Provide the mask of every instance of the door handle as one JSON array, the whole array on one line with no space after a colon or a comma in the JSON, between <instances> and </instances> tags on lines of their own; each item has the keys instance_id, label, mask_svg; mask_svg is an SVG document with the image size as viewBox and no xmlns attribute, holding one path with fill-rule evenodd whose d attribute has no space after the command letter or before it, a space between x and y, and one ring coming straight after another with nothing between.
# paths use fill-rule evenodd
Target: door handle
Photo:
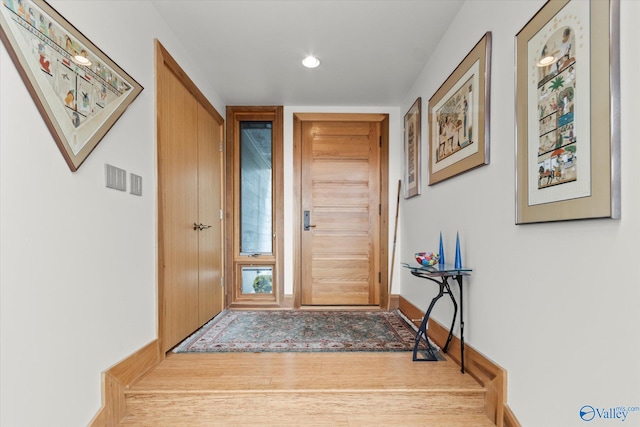
<instances>
[{"instance_id":1,"label":"door handle","mask_svg":"<svg viewBox=\"0 0 640 427\"><path fill-rule=\"evenodd\" d=\"M310 211L306 210L304 212L304 231L309 231L311 227L312 228L317 226L315 225L311 225L310 222Z\"/></svg>"},{"instance_id":2,"label":"door handle","mask_svg":"<svg viewBox=\"0 0 640 427\"><path fill-rule=\"evenodd\" d=\"M211 228L213 226L209 225L205 225L201 223L199 224L198 224L194 222L193 226L193 230L197 230L201 231L205 229Z\"/></svg>"}]
</instances>

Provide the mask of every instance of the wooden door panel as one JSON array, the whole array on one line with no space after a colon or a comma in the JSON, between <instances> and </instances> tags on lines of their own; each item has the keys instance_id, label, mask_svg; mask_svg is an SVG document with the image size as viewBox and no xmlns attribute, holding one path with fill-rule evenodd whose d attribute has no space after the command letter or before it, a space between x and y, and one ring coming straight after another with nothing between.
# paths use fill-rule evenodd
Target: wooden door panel
<instances>
[{"instance_id":1,"label":"wooden door panel","mask_svg":"<svg viewBox=\"0 0 640 427\"><path fill-rule=\"evenodd\" d=\"M322 233L334 232L343 235L350 235L359 234L367 236L369 227L369 212L365 209L358 207L351 208L347 207L342 207L341 209L333 208L318 208L312 212L313 223L317 226L315 232L317 237Z\"/></svg>"},{"instance_id":2,"label":"wooden door panel","mask_svg":"<svg viewBox=\"0 0 640 427\"><path fill-rule=\"evenodd\" d=\"M311 132L315 134L317 138L321 139L330 136L337 136L344 140L359 137L367 137L371 134L370 122L360 121L325 121L321 122L313 122Z\"/></svg>"},{"instance_id":3,"label":"wooden door panel","mask_svg":"<svg viewBox=\"0 0 640 427\"><path fill-rule=\"evenodd\" d=\"M222 309L224 291L220 287L220 278L222 271L223 241L220 214L222 199L222 156L219 149L222 136L223 119L164 48L156 40L156 67L158 183L158 335L163 351L168 351ZM213 226L201 232L196 225L200 223Z\"/></svg>"},{"instance_id":4,"label":"wooden door panel","mask_svg":"<svg viewBox=\"0 0 640 427\"><path fill-rule=\"evenodd\" d=\"M223 298L221 285L222 269L222 225L220 220L222 184L221 179L221 152L219 148L222 128L202 105L198 103L198 200L199 222L209 227L198 232L199 256L199 295L198 299L199 305L198 315L200 326L206 322L222 310Z\"/></svg>"},{"instance_id":5,"label":"wooden door panel","mask_svg":"<svg viewBox=\"0 0 640 427\"><path fill-rule=\"evenodd\" d=\"M196 127L197 103L188 91L170 70L165 70L160 87L163 104L160 132L159 157L162 174L161 179L163 259L164 306L165 326L163 343L166 351L172 347L198 327L198 246L197 231L193 231L193 223L198 219L197 190L197 146L192 143L196 138Z\"/></svg>"},{"instance_id":6,"label":"wooden door panel","mask_svg":"<svg viewBox=\"0 0 640 427\"><path fill-rule=\"evenodd\" d=\"M344 277L349 277L352 282L361 283L365 285L368 290L369 270L369 259L364 257L360 259L351 258L347 259L334 258L330 259L319 259L314 262L314 267L313 278L318 282L345 282Z\"/></svg>"},{"instance_id":7,"label":"wooden door panel","mask_svg":"<svg viewBox=\"0 0 640 427\"><path fill-rule=\"evenodd\" d=\"M314 231L313 244L312 248L314 261L320 257L328 257L334 255L344 255L349 254L351 259L358 260L369 263L369 254L371 249L370 244L370 236L366 233L354 234L356 233L325 233Z\"/></svg>"},{"instance_id":8,"label":"wooden door panel","mask_svg":"<svg viewBox=\"0 0 640 427\"><path fill-rule=\"evenodd\" d=\"M370 150L368 137L342 137L336 136L330 137L324 136L314 139L313 153L314 159L334 159L338 158L355 159L363 159L368 160Z\"/></svg>"},{"instance_id":9,"label":"wooden door panel","mask_svg":"<svg viewBox=\"0 0 640 427\"><path fill-rule=\"evenodd\" d=\"M369 190L368 181L366 184L360 183L326 182L321 185L317 184L312 187L312 195L314 202L320 206L325 206L335 202L339 198L341 206L359 206L366 205L369 200Z\"/></svg>"},{"instance_id":10,"label":"wooden door panel","mask_svg":"<svg viewBox=\"0 0 640 427\"><path fill-rule=\"evenodd\" d=\"M302 125L301 171L302 183L302 208L310 213L311 230L302 231L301 246L302 271L301 302L308 305L364 305L377 303L377 273L379 269L378 244L379 224L379 125L375 123L345 122L309 122Z\"/></svg>"},{"instance_id":11,"label":"wooden door panel","mask_svg":"<svg viewBox=\"0 0 640 427\"><path fill-rule=\"evenodd\" d=\"M352 183L357 182L364 183L368 182L370 173L369 169L370 165L367 161L359 160L324 159L326 160L317 160L312 163L312 173L314 177L313 184L314 188L327 182Z\"/></svg>"},{"instance_id":12,"label":"wooden door panel","mask_svg":"<svg viewBox=\"0 0 640 427\"><path fill-rule=\"evenodd\" d=\"M360 282L351 283L353 282L344 281L330 282L316 282L312 288L312 293L311 297L313 301L313 305L363 305L362 300L368 300L370 295L369 287L368 283ZM340 300L336 303L336 294L340 294Z\"/></svg>"}]
</instances>

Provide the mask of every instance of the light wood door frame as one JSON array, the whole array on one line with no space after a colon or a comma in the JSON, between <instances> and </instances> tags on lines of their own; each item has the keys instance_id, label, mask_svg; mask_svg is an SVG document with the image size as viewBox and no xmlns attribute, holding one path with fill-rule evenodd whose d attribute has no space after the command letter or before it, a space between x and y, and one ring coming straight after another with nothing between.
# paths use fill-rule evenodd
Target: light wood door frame
<instances>
[{"instance_id":1,"label":"light wood door frame","mask_svg":"<svg viewBox=\"0 0 640 427\"><path fill-rule=\"evenodd\" d=\"M156 38L155 41L156 100L162 99L161 86L163 75L166 69L173 73L194 97L199 104L208 112L221 127L221 133L224 132L224 119L215 109L195 84ZM166 350L163 341L167 327L164 314L166 296L163 269L165 256L164 249L164 234L163 227L166 219L163 214L163 177L159 157L158 160L157 184L158 206L158 229L158 250L157 297L158 309L157 313L158 319L158 347L163 358ZM158 147L163 137L162 122L163 124L162 107L157 101L156 106L156 135ZM221 173L222 187L226 185L224 181L224 174ZM223 135L220 135L220 143L223 144ZM221 165L221 172L224 171L224 165ZM222 242L224 255L224 236ZM224 234L224 227L221 232Z\"/></svg>"},{"instance_id":2,"label":"light wood door frame","mask_svg":"<svg viewBox=\"0 0 640 427\"><path fill-rule=\"evenodd\" d=\"M293 172L294 176L293 189L293 214L292 227L294 256L293 257L294 278L293 289L293 304L296 309L301 307L302 280L301 249L302 211L301 207L302 201L302 122L325 121L339 122L352 121L380 123L380 202L381 206L380 225L380 245L379 249L380 261L380 292L379 297L380 307L386 309L389 297L388 289L389 227L389 217L388 213L389 207L389 118L387 114L345 113L293 113Z\"/></svg>"}]
</instances>

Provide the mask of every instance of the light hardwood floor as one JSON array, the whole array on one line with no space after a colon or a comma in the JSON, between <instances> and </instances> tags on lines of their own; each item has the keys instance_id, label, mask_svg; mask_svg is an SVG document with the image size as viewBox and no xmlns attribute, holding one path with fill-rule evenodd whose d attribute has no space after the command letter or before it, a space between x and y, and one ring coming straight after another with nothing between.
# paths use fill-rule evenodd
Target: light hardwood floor
<instances>
[{"instance_id":1,"label":"light hardwood floor","mask_svg":"<svg viewBox=\"0 0 640 427\"><path fill-rule=\"evenodd\" d=\"M381 353L265 353L171 354L148 374L126 391L126 415L120 426L313 426L375 426L380 425L409 426L486 427L495 425L485 415L485 389L468 374L461 374L459 366L451 360L443 362L412 362L411 352Z\"/></svg>"}]
</instances>

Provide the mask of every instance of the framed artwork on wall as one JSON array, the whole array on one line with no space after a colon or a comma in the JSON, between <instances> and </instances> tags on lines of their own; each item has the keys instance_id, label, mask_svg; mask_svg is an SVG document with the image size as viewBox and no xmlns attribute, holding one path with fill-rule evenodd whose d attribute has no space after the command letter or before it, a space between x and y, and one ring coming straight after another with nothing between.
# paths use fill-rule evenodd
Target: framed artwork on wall
<instances>
[{"instance_id":1,"label":"framed artwork on wall","mask_svg":"<svg viewBox=\"0 0 640 427\"><path fill-rule=\"evenodd\" d=\"M109 130L143 89L139 84L64 18L44 0L2 0L0 7L0 36L17 68L19 73L70 169L76 171Z\"/></svg>"},{"instance_id":2,"label":"framed artwork on wall","mask_svg":"<svg viewBox=\"0 0 640 427\"><path fill-rule=\"evenodd\" d=\"M491 32L487 32L430 99L428 108L429 126L429 186L480 166L489 164L490 144L489 135L490 105L491 44L492 40Z\"/></svg>"},{"instance_id":3,"label":"framed artwork on wall","mask_svg":"<svg viewBox=\"0 0 640 427\"><path fill-rule=\"evenodd\" d=\"M570 0L551 0L546 3L516 36L516 224L595 218L620 218L620 167L619 8L618 0L596 1Z\"/></svg>"},{"instance_id":4,"label":"framed artwork on wall","mask_svg":"<svg viewBox=\"0 0 640 427\"><path fill-rule=\"evenodd\" d=\"M404 121L404 147L405 163L404 167L405 171L405 198L410 198L421 194L421 99L419 96L416 100L405 116Z\"/></svg>"}]
</instances>

